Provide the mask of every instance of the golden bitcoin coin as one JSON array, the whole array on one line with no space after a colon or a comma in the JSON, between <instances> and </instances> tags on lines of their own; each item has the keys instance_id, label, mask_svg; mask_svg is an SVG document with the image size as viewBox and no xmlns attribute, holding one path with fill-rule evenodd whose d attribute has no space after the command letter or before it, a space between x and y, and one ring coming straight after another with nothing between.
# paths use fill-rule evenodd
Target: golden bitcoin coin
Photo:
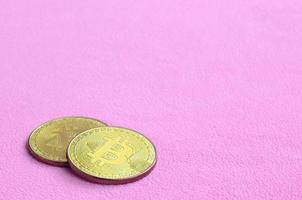
<instances>
[{"instance_id":1,"label":"golden bitcoin coin","mask_svg":"<svg viewBox=\"0 0 302 200\"><path fill-rule=\"evenodd\" d=\"M39 127L33 131L29 138L28 144L30 152L39 160L44 162L50 164L61 166L68 165L66 154L67 149L68 145L73 138L77 135L87 130L92 129L97 127L106 126L103 122L94 119L82 117L67 117L65 118L57 119L43 124Z\"/></svg>"},{"instance_id":2,"label":"golden bitcoin coin","mask_svg":"<svg viewBox=\"0 0 302 200\"><path fill-rule=\"evenodd\" d=\"M154 145L144 136L132 130L114 127L101 127L86 131L80 134L73 139L68 146L67 155L69 164L74 171L79 175L91 181L106 184L119 184L132 182L141 178L148 174L152 170L156 163L156 150Z\"/></svg>"}]
</instances>

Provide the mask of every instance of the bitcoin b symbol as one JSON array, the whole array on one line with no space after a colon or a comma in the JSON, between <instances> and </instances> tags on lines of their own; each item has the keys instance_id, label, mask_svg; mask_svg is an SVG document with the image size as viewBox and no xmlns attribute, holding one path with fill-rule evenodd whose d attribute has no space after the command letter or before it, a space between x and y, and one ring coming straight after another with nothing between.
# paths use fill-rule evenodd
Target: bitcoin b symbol
<instances>
[{"instance_id":1,"label":"bitcoin b symbol","mask_svg":"<svg viewBox=\"0 0 302 200\"><path fill-rule=\"evenodd\" d=\"M106 138L106 142L104 145L100 146L90 145L92 144L87 143L88 146L94 146L96 147L92 149L90 148L91 151L87 153L88 157L90 157L92 163L96 163L97 165L101 166L106 163L113 164L117 164L122 163L128 160L128 159L133 153L133 151L131 147L127 145L127 141L122 139L123 138L120 137L116 138Z\"/></svg>"}]
</instances>

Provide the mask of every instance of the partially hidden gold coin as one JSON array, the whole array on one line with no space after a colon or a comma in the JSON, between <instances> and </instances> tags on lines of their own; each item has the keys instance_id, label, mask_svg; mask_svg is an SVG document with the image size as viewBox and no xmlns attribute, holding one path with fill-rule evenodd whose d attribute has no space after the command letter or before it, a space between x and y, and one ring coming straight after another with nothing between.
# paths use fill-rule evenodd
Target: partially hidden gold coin
<instances>
[{"instance_id":1,"label":"partially hidden gold coin","mask_svg":"<svg viewBox=\"0 0 302 200\"><path fill-rule=\"evenodd\" d=\"M84 131L98 127L106 126L106 124L102 122L95 119L83 117L67 117L59 119L47 122L43 124L32 132L29 138L28 144L29 149L33 156L37 158L37 159L46 163L55 165L59 166L63 166L68 165L66 154L68 145L73 138L80 133L84 132Z\"/></svg>"},{"instance_id":2,"label":"partially hidden gold coin","mask_svg":"<svg viewBox=\"0 0 302 200\"><path fill-rule=\"evenodd\" d=\"M123 128L113 127L101 127L86 131L80 134L73 139L68 146L67 155L69 164L76 173L82 177L94 182L106 184L121 184L135 181L147 175L152 170L156 163L156 150L154 145L144 136L135 131Z\"/></svg>"}]
</instances>

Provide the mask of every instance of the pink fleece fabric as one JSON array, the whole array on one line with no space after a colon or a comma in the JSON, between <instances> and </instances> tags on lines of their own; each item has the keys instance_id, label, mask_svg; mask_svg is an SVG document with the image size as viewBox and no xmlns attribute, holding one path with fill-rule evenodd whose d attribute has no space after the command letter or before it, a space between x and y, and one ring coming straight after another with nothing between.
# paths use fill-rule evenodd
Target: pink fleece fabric
<instances>
[{"instance_id":1,"label":"pink fleece fabric","mask_svg":"<svg viewBox=\"0 0 302 200\"><path fill-rule=\"evenodd\" d=\"M0 2L0 153L0 200L30 200L34 199L53 200L98 200L185 199L208 200L212 199L233 200L298 200L302 199L302 0L296 0L138 0L44 0L11 0ZM151 174L138 182L116 186L105 186L88 182L76 176L67 168L54 167L39 162L30 156L25 147L28 137L33 129L45 121L60 117L76 115L98 118L111 125L128 127L143 133L155 143L158 151L158 163Z\"/></svg>"}]
</instances>

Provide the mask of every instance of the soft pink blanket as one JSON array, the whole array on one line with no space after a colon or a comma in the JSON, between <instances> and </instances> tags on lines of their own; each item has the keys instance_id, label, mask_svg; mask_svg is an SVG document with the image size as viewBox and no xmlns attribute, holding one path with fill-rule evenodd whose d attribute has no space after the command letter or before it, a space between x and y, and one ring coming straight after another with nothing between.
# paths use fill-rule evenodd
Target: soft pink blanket
<instances>
[{"instance_id":1,"label":"soft pink blanket","mask_svg":"<svg viewBox=\"0 0 302 200\"><path fill-rule=\"evenodd\" d=\"M302 200L302 0L94 0L9 0L0 2L0 200L30 200L34 199L51 200L110 200L125 199L134 200L185 199L208 200L212 199L231 200ZM106 186L90 183L77 177L67 168L54 167L38 162L29 155L25 147L30 132L41 123L54 118L76 115L98 118L112 125L128 127L142 132L155 143L158 151L158 163L154 171L147 177L135 183L117 186Z\"/></svg>"}]
</instances>

